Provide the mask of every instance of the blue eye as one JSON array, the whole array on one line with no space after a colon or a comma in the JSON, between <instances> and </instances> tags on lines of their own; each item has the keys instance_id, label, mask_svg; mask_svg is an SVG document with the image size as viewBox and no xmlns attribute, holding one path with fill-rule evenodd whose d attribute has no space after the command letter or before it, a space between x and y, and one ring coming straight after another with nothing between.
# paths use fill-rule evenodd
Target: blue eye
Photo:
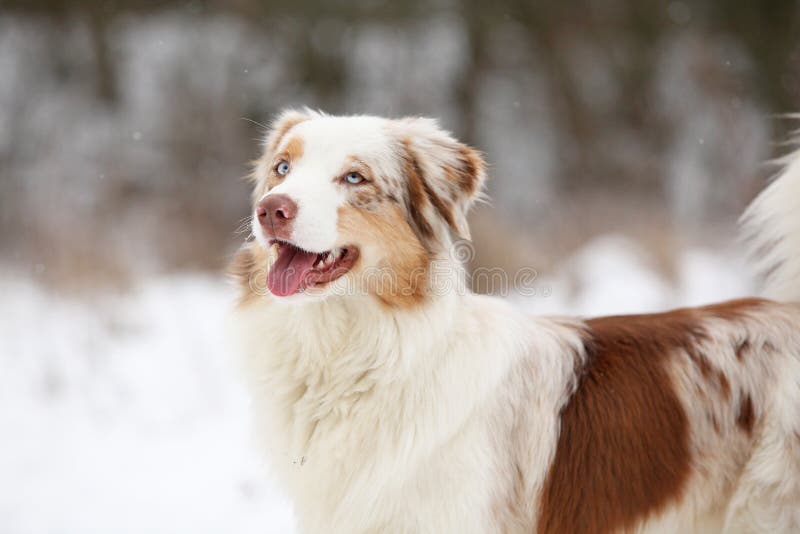
<instances>
[{"instance_id":1,"label":"blue eye","mask_svg":"<svg viewBox=\"0 0 800 534\"><path fill-rule=\"evenodd\" d=\"M351 172L344 177L344 181L350 184L355 185L360 183L364 181L364 179L361 175L356 172Z\"/></svg>"},{"instance_id":2,"label":"blue eye","mask_svg":"<svg viewBox=\"0 0 800 534\"><path fill-rule=\"evenodd\" d=\"M279 175L283 176L287 174L289 171L289 167L290 169L289 163L285 161L280 161L276 167L276 171Z\"/></svg>"}]
</instances>

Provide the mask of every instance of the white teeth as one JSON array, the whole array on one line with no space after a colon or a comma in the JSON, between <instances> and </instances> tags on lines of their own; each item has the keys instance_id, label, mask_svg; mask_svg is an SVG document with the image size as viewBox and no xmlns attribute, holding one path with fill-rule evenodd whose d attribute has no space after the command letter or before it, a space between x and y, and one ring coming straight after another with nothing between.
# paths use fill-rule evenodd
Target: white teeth
<instances>
[{"instance_id":1,"label":"white teeth","mask_svg":"<svg viewBox=\"0 0 800 534\"><path fill-rule=\"evenodd\" d=\"M327 267L331 265L337 260L344 256L346 250L341 248L336 248L320 256L320 257L315 264L315 268L322 268Z\"/></svg>"}]
</instances>

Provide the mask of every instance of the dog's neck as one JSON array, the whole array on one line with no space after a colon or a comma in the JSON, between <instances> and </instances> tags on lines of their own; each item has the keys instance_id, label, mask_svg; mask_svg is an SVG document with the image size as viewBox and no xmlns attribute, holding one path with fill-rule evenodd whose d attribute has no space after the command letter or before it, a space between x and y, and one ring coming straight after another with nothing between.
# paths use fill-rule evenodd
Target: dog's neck
<instances>
[{"instance_id":1,"label":"dog's neck","mask_svg":"<svg viewBox=\"0 0 800 534\"><path fill-rule=\"evenodd\" d=\"M463 303L472 296L442 290L412 309L388 307L382 300L370 295L333 296L322 301L288 304L265 299L244 304L237 313L239 320L234 323L239 331L237 338L245 343L247 378L256 390L268 392L262 399L274 413L279 430L287 439L279 452L287 455L287 462L300 462L308 455L313 434L322 432L343 414L351 413L364 399L395 395L399 399L407 397L397 392L437 386L426 385L444 359L452 359L451 346L460 339L458 328L474 330L479 322L459 320L467 313ZM459 351L459 358L471 356ZM420 398L419 392L407 398Z\"/></svg>"},{"instance_id":2,"label":"dog's neck","mask_svg":"<svg viewBox=\"0 0 800 534\"><path fill-rule=\"evenodd\" d=\"M359 356L368 360L363 362L363 366L370 368L392 365L401 359L409 366L418 354L430 352L436 345L445 341L451 334L460 311L459 306L465 295L446 288L436 294L432 294L411 308L392 306L373 295L359 295L333 296L322 301L293 304L274 303L269 305L268 314L271 318L267 327L279 342L288 348L294 346L301 361L306 354L312 360L307 363L314 367L333 364L337 360ZM358 366L357 361L351 361L352 366Z\"/></svg>"}]
</instances>

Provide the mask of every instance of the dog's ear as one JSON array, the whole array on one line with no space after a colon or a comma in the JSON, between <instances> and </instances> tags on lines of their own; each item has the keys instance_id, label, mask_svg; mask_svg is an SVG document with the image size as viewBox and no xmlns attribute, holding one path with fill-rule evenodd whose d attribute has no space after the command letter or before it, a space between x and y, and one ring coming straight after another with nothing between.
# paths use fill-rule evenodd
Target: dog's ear
<instances>
[{"instance_id":1,"label":"dog's ear","mask_svg":"<svg viewBox=\"0 0 800 534\"><path fill-rule=\"evenodd\" d=\"M270 125L264 144L264 148L265 154L274 154L286 134L295 126L312 118L312 112L308 110L303 112L292 109L286 109L279 114Z\"/></svg>"},{"instance_id":2,"label":"dog's ear","mask_svg":"<svg viewBox=\"0 0 800 534\"><path fill-rule=\"evenodd\" d=\"M443 221L457 236L470 240L470 232L466 217L468 210L481 193L486 177L486 165L482 156L478 151L454 139L450 133L440 128L435 120L424 118L407 118L396 121L400 138L404 171L407 184L407 206L411 222L426 245L431 241L442 241L441 231L447 231L436 221Z\"/></svg>"}]
</instances>

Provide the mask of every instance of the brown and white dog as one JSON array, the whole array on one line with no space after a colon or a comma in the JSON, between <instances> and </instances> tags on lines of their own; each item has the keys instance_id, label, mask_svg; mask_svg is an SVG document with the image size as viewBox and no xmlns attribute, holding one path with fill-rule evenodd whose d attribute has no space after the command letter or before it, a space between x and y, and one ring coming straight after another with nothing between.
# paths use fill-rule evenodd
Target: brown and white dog
<instances>
[{"instance_id":1,"label":"brown and white dog","mask_svg":"<svg viewBox=\"0 0 800 534\"><path fill-rule=\"evenodd\" d=\"M578 319L529 317L500 299L471 294L465 289L463 270L450 252L454 236L469 238L465 212L480 193L487 173L480 154L457 141L430 119L390 119L288 111L274 123L254 172L253 240L243 245L232 266L242 292L233 323L254 400L256 425L272 467L292 499L300 530L307 533L445 533L800 532L800 304L800 268L800 157L794 159L749 210L745 221L774 296L785 302L751 299L651 315Z\"/></svg>"}]
</instances>

